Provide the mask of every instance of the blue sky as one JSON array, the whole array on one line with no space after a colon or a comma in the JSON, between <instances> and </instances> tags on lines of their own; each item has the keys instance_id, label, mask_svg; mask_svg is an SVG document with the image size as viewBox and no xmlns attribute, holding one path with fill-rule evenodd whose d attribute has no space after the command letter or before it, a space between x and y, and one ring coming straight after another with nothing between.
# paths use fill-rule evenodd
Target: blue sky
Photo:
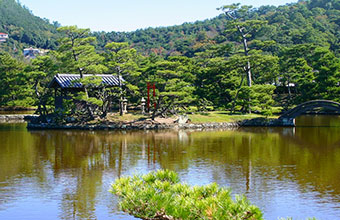
<instances>
[{"instance_id":1,"label":"blue sky","mask_svg":"<svg viewBox=\"0 0 340 220\"><path fill-rule=\"evenodd\" d=\"M236 1L222 0L20 0L21 4L26 6L36 15L40 17L49 19L51 21L57 21L63 25L76 25L82 28L89 28L93 31L131 31L142 28L153 27L176 25L186 22L192 22L198 20L202 20L215 17L220 13L216 8L237 2L248 5L252 5L256 7L263 5L283 5L287 3L295 2L298 0L263 0L259 1L251 0L240 0Z\"/></svg>"}]
</instances>

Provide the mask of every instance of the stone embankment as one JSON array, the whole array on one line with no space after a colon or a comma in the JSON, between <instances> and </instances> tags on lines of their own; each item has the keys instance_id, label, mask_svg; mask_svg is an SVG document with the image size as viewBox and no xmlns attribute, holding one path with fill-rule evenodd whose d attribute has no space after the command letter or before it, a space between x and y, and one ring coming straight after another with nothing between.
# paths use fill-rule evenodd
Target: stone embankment
<instances>
[{"instance_id":1,"label":"stone embankment","mask_svg":"<svg viewBox=\"0 0 340 220\"><path fill-rule=\"evenodd\" d=\"M32 123L28 123L27 128L30 129L44 130L47 129L61 129L65 130L67 129L88 130L155 130L178 129L193 129L197 130L214 129L222 129L235 128L239 127L238 123L207 123L195 124L191 123L185 124L171 123L155 123L145 122L141 123L133 122L131 123L113 123L109 124L87 125L80 125L70 124L62 125L47 123L42 123L36 124Z\"/></svg>"},{"instance_id":2,"label":"stone embankment","mask_svg":"<svg viewBox=\"0 0 340 220\"><path fill-rule=\"evenodd\" d=\"M237 122L230 122L228 123L204 123L194 124L196 123L179 124L178 123L177 128L182 129L221 129L236 128L240 127L240 124Z\"/></svg>"},{"instance_id":3,"label":"stone embankment","mask_svg":"<svg viewBox=\"0 0 340 220\"><path fill-rule=\"evenodd\" d=\"M240 127L295 127L295 119L282 119L266 118L261 117L257 118L244 120L239 122Z\"/></svg>"},{"instance_id":4,"label":"stone embankment","mask_svg":"<svg viewBox=\"0 0 340 220\"><path fill-rule=\"evenodd\" d=\"M28 121L39 116L34 115L17 114L12 114L14 115L0 115L0 123L9 122L21 122Z\"/></svg>"},{"instance_id":5,"label":"stone embankment","mask_svg":"<svg viewBox=\"0 0 340 220\"><path fill-rule=\"evenodd\" d=\"M46 130L47 129L60 129L64 130L68 129L85 130L160 130L173 129L177 130L184 129L200 130L221 129L228 129L242 127L274 127L293 126L289 124L285 124L282 120L277 119L261 118L256 118L252 119L236 122L222 123L191 123L188 121L183 122L180 120L170 120L166 122L158 121L154 121L150 119L138 121L130 122L116 122L108 121L102 122L95 124L77 124L71 123L67 124L45 123L37 123L29 122L27 126L28 129Z\"/></svg>"}]
</instances>

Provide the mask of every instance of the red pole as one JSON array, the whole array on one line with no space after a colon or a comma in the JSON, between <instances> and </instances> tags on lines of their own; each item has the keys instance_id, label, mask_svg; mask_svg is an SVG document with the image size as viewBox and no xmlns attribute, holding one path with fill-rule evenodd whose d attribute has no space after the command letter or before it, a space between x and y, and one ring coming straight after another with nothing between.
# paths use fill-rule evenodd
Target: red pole
<instances>
[{"instance_id":1,"label":"red pole","mask_svg":"<svg viewBox=\"0 0 340 220\"><path fill-rule=\"evenodd\" d=\"M150 109L150 85L148 81L147 86L147 106L149 112Z\"/></svg>"},{"instance_id":2,"label":"red pole","mask_svg":"<svg viewBox=\"0 0 340 220\"><path fill-rule=\"evenodd\" d=\"M153 86L153 90L154 104L154 109L156 109L156 101L155 96L156 98L156 94L155 87L156 89L155 84L154 82Z\"/></svg>"}]
</instances>

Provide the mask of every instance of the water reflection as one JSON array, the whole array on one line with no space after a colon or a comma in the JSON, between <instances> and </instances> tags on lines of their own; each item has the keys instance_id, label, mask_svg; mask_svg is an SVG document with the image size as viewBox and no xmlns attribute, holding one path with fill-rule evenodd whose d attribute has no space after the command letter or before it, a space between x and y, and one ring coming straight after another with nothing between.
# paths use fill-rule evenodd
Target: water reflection
<instances>
[{"instance_id":1,"label":"water reflection","mask_svg":"<svg viewBox=\"0 0 340 220\"><path fill-rule=\"evenodd\" d=\"M145 173L151 170L163 168L177 171L183 180L194 185L215 182L227 187L231 187L235 193L245 193L251 201L258 205L264 210L266 219L289 216L303 219L309 216L314 216L323 219L333 219L340 218L340 168L340 128L335 127L259 128L247 128L234 131L214 131L200 132L196 131L144 132L110 132L64 131L26 131L25 125L0 125L0 188L0 219L44 219L48 215L50 219L133 219L117 211L117 199L107 191L115 178L136 173Z\"/></svg>"}]
</instances>

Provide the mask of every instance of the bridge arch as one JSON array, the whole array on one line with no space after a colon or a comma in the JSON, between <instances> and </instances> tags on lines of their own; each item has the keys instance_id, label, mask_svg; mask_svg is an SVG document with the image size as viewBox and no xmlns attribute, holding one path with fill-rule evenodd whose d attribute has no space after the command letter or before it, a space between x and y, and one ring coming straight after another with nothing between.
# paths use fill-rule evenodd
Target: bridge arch
<instances>
[{"instance_id":1,"label":"bridge arch","mask_svg":"<svg viewBox=\"0 0 340 220\"><path fill-rule=\"evenodd\" d=\"M335 111L336 112L340 113L340 103L328 100L312 100L314 101L309 101L301 104L290 110L289 110L283 114L279 117L279 120L289 123L293 123L292 125L296 126L295 125L295 118L303 114L307 113L307 112L316 108L323 108Z\"/></svg>"}]
</instances>

